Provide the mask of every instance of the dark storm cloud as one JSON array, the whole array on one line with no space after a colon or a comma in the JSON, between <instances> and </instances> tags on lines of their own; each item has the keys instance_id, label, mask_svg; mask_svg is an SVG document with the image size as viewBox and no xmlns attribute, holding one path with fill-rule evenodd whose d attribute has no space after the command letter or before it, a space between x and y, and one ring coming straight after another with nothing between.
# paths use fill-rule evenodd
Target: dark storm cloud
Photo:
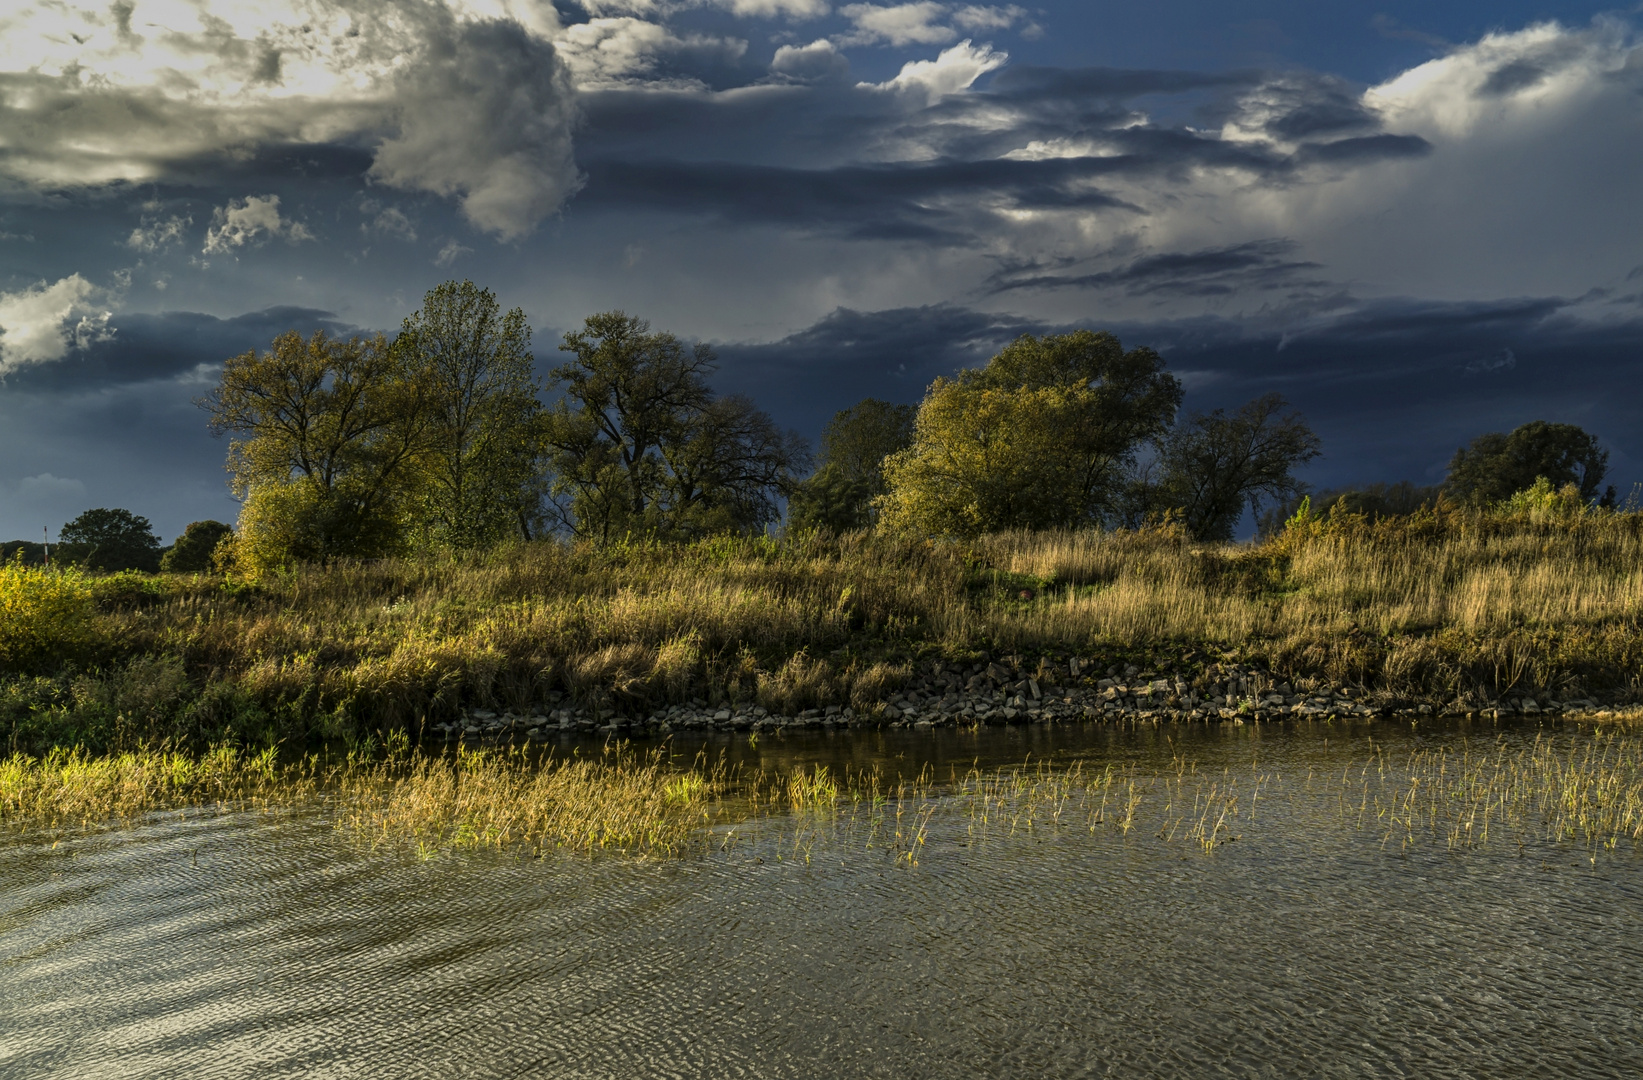
<instances>
[{"instance_id":1,"label":"dark storm cloud","mask_svg":"<svg viewBox=\"0 0 1643 1080\"><path fill-rule=\"evenodd\" d=\"M833 231L855 238L915 237L938 243L965 243L960 214L982 196L991 196L1014 208L1076 207L1134 212L1137 208L1099 189L1080 185L1125 168L1116 159L1063 159L1019 161L993 159L899 166L855 166L810 170L730 163L654 162L589 162L589 185L580 202L584 208L638 208L714 217L743 224L775 224L812 231ZM950 208L936 205L946 200L960 204Z\"/></svg>"},{"instance_id":2,"label":"dark storm cloud","mask_svg":"<svg viewBox=\"0 0 1643 1080\"><path fill-rule=\"evenodd\" d=\"M968 243L983 220L997 210L1089 209L1138 214L1135 200L1114 189L1126 183L1189 182L1204 170L1232 170L1259 182L1288 183L1309 166L1349 167L1427 154L1432 147L1419 136L1382 131L1379 122L1338 80L1289 76L1264 80L1257 72L1223 75L1107 69L1004 69L989 83L912 110L905 96L869 87L769 87L733 95L643 95L622 91L588 95L579 152L588 180L572 212L642 209L866 239L918 239L937 244ZM1291 152L1263 139L1226 139L1194 128L1145 122L1129 99L1207 90L1230 96L1212 111L1297 146ZM1033 141L1070 140L1098 142L1100 155L1013 156ZM839 159L856 147L877 161ZM702 147L712 145L721 156L703 161Z\"/></svg>"},{"instance_id":3,"label":"dark storm cloud","mask_svg":"<svg viewBox=\"0 0 1643 1080\"><path fill-rule=\"evenodd\" d=\"M1294 287L1304 284L1320 286L1329 284L1322 281L1304 282L1297 277L1300 272L1318 270L1319 263L1285 258L1298 246L1292 240L1271 239L1184 253L1163 253L1139 258L1118 269L1084 274L1046 274L1011 270L997 276L990 292L999 293L1012 290L1068 287L1089 288L1118 288L1133 296L1160 293L1193 296L1226 295L1247 287L1267 288Z\"/></svg>"},{"instance_id":4,"label":"dark storm cloud","mask_svg":"<svg viewBox=\"0 0 1643 1080\"><path fill-rule=\"evenodd\" d=\"M1261 84L1265 76L1260 71L1199 72L1098 67L1082 68L1052 68L1028 65L1006 67L991 80L988 90L993 99L1021 104L1043 105L1056 110L1091 102L1125 101L1138 97L1161 94L1178 94L1207 89L1248 88Z\"/></svg>"},{"instance_id":5,"label":"dark storm cloud","mask_svg":"<svg viewBox=\"0 0 1643 1080\"><path fill-rule=\"evenodd\" d=\"M1234 407L1264 392L1279 391L1301 410L1324 438L1325 454L1308 476L1322 486L1404 479L1437 481L1454 448L1486 430L1506 430L1533 419L1578 423L1595 433L1614 452L1611 477L1624 491L1643 471L1643 320L1600 325L1574 318L1571 302L1551 297L1479 303L1375 302L1312 320L1303 332L1284 331L1247 319L1205 317L1157 322L1091 323L1118 335L1125 345L1156 347L1188 385L1187 409ZM724 346L718 385L722 391L750 393L779 420L814 438L832 413L869 395L914 404L934 377L985 361L1020 333L1050 333L1073 329L951 305L875 312L838 310L805 330L769 344Z\"/></svg>"},{"instance_id":6,"label":"dark storm cloud","mask_svg":"<svg viewBox=\"0 0 1643 1080\"><path fill-rule=\"evenodd\" d=\"M59 361L23 367L6 377L6 390L40 392L93 390L97 388L175 378L252 349L266 349L274 337L291 329L307 335L320 328L333 335L349 336L360 331L339 321L331 312L291 306L278 306L229 318L186 312L117 315L110 320L111 335Z\"/></svg>"},{"instance_id":7,"label":"dark storm cloud","mask_svg":"<svg viewBox=\"0 0 1643 1080\"><path fill-rule=\"evenodd\" d=\"M782 422L813 438L832 414L868 396L903 402L917 402L932 379L963 367L979 365L1020 334L1041 330L1039 323L1007 314L988 313L950 304L869 312L840 308L809 327L772 343L719 345L721 368L714 384L722 391L748 393Z\"/></svg>"},{"instance_id":8,"label":"dark storm cloud","mask_svg":"<svg viewBox=\"0 0 1643 1080\"><path fill-rule=\"evenodd\" d=\"M1421 137L1412 135L1379 134L1338 140L1332 142L1304 144L1295 155L1296 163L1303 164L1354 165L1384 160L1425 156L1432 151L1431 144Z\"/></svg>"}]
</instances>

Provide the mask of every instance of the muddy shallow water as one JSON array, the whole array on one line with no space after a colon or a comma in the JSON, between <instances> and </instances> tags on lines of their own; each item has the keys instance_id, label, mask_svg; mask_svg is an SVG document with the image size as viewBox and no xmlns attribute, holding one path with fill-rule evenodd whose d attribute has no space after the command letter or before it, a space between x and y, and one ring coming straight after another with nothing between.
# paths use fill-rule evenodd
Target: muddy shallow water
<instances>
[{"instance_id":1,"label":"muddy shallow water","mask_svg":"<svg viewBox=\"0 0 1643 1080\"><path fill-rule=\"evenodd\" d=\"M846 767L937 779L1029 761L1177 780L1149 788L1131 829L1116 829L1112 809L978 813L938 784L897 822L890 807L754 821L680 859L447 852L434 858L338 832L321 810L157 818L137 827L75 837L10 836L0 841L0 1075L24 1077L510 1077L1643 1076L1643 855L1628 842L1610 850L1498 831L1491 843L1453 850L1435 835L1391 842L1352 788L1377 745L1384 761L1418 748L1480 749L1533 741L1539 730L1388 725L1143 728L1071 727L744 737L676 746L728 753L747 768ZM1184 799L1242 783L1240 810L1213 851L1185 839Z\"/></svg>"}]
</instances>

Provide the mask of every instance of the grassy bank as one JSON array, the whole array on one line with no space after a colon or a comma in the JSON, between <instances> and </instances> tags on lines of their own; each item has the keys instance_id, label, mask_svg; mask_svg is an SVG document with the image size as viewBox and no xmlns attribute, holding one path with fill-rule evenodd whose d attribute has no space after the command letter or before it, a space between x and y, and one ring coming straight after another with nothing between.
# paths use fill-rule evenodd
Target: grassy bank
<instances>
[{"instance_id":1,"label":"grassy bank","mask_svg":"<svg viewBox=\"0 0 1643 1080\"><path fill-rule=\"evenodd\" d=\"M688 545L627 544L601 548L542 541L473 557L330 565L248 583L203 575L55 576L13 565L0 572L0 735L15 752L81 745L99 753L146 747L385 739L477 708L538 709L569 700L629 710L688 701L754 701L783 713L830 703L870 710L924 657L1071 655L1147 663L1166 657L1187 670L1234 655L1290 678L1313 677L1423 699L1485 702L1510 692L1636 696L1643 659L1643 514L1503 512L1444 510L1374 524L1353 518L1302 520L1260 545L1196 545L1176 531L998 535L960 544L870 537L708 540Z\"/></svg>"}]
</instances>

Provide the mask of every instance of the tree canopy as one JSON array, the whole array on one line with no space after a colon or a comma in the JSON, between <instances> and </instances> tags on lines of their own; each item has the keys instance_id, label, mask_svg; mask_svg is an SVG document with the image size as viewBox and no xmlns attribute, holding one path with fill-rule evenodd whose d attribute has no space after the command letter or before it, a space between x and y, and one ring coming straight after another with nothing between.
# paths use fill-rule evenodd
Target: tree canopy
<instances>
[{"instance_id":1,"label":"tree canopy","mask_svg":"<svg viewBox=\"0 0 1643 1080\"><path fill-rule=\"evenodd\" d=\"M405 320L393 347L402 354L404 366L425 382L429 408L423 446L416 463L420 526L433 542L460 548L477 548L511 535L529 539L538 520L543 493L538 466L539 402L530 349L531 331L520 308L503 313L493 293L468 281L450 281L426 293L422 307Z\"/></svg>"},{"instance_id":2,"label":"tree canopy","mask_svg":"<svg viewBox=\"0 0 1643 1080\"><path fill-rule=\"evenodd\" d=\"M546 415L542 435L559 522L576 535L607 541L629 533L688 536L721 530L754 531L778 519L780 498L791 491L808 462L808 450L797 436L780 429L746 397L715 397L706 379L715 369L715 356L706 345L688 346L671 333L651 331L648 322L617 310L587 317L581 329L566 334L561 349L575 357L551 371L552 386L562 389L562 397Z\"/></svg>"},{"instance_id":3,"label":"tree canopy","mask_svg":"<svg viewBox=\"0 0 1643 1080\"><path fill-rule=\"evenodd\" d=\"M1163 476L1158 489L1168 507L1178 510L1187 529L1196 539L1229 541L1246 508L1259 513L1262 502L1280 503L1303 489L1293 470L1319 454L1322 442L1298 414L1290 410L1280 394L1266 394L1229 415L1221 408L1207 414L1195 413L1173 429L1162 444Z\"/></svg>"},{"instance_id":4,"label":"tree canopy","mask_svg":"<svg viewBox=\"0 0 1643 1080\"><path fill-rule=\"evenodd\" d=\"M113 571L133 569L153 572L159 569L161 547L148 519L124 509L97 508L86 511L64 525L59 535L58 557L100 570Z\"/></svg>"},{"instance_id":5,"label":"tree canopy","mask_svg":"<svg viewBox=\"0 0 1643 1080\"><path fill-rule=\"evenodd\" d=\"M249 351L226 361L219 386L201 402L210 412L213 431L232 433L228 459L232 488L245 502L239 523L244 555L258 565L345 557L375 557L402 549L419 456L426 450L431 387L426 375L407 362L406 350L393 348L383 336L338 340L320 331L305 340L294 331L278 336L268 352Z\"/></svg>"},{"instance_id":6,"label":"tree canopy","mask_svg":"<svg viewBox=\"0 0 1643 1080\"><path fill-rule=\"evenodd\" d=\"M1555 489L1573 483L1587 501L1596 498L1607 467L1609 452L1598 445L1596 438L1576 425L1533 420L1508 433L1490 432L1475 438L1457 451L1450 463L1444 490L1453 498L1472 503L1498 502L1534 485L1537 478L1545 477Z\"/></svg>"},{"instance_id":7,"label":"tree canopy","mask_svg":"<svg viewBox=\"0 0 1643 1080\"><path fill-rule=\"evenodd\" d=\"M934 382L918 412L912 445L884 460L886 494L877 501L886 527L940 534L969 535L1006 528L1068 528L1100 522L1119 509L1129 469L1143 446L1165 434L1183 397L1180 381L1163 370L1163 360L1149 348L1124 351L1117 337L1105 332L1077 331L1069 334L1019 338L982 367Z\"/></svg>"},{"instance_id":8,"label":"tree canopy","mask_svg":"<svg viewBox=\"0 0 1643 1080\"><path fill-rule=\"evenodd\" d=\"M225 539L233 535L233 530L226 524L212 520L191 522L169 550L165 551L160 561L160 569L169 572L200 572L213 570L213 555L218 545Z\"/></svg>"},{"instance_id":9,"label":"tree canopy","mask_svg":"<svg viewBox=\"0 0 1643 1080\"><path fill-rule=\"evenodd\" d=\"M789 505L790 524L796 528L820 528L835 532L872 526L878 520L874 500L886 492L883 465L885 458L912 445L917 407L869 398L835 414L823 431L817 471L795 491Z\"/></svg>"}]
</instances>

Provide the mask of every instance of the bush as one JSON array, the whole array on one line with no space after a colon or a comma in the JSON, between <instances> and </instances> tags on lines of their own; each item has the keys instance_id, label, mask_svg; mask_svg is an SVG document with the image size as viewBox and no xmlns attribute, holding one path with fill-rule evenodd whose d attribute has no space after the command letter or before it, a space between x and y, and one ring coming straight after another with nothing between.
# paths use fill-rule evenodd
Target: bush
<instances>
[{"instance_id":1,"label":"bush","mask_svg":"<svg viewBox=\"0 0 1643 1080\"><path fill-rule=\"evenodd\" d=\"M91 641L95 606L92 585L80 571L30 567L16 561L0 566L0 668L15 671L29 671L53 667L80 654Z\"/></svg>"}]
</instances>

